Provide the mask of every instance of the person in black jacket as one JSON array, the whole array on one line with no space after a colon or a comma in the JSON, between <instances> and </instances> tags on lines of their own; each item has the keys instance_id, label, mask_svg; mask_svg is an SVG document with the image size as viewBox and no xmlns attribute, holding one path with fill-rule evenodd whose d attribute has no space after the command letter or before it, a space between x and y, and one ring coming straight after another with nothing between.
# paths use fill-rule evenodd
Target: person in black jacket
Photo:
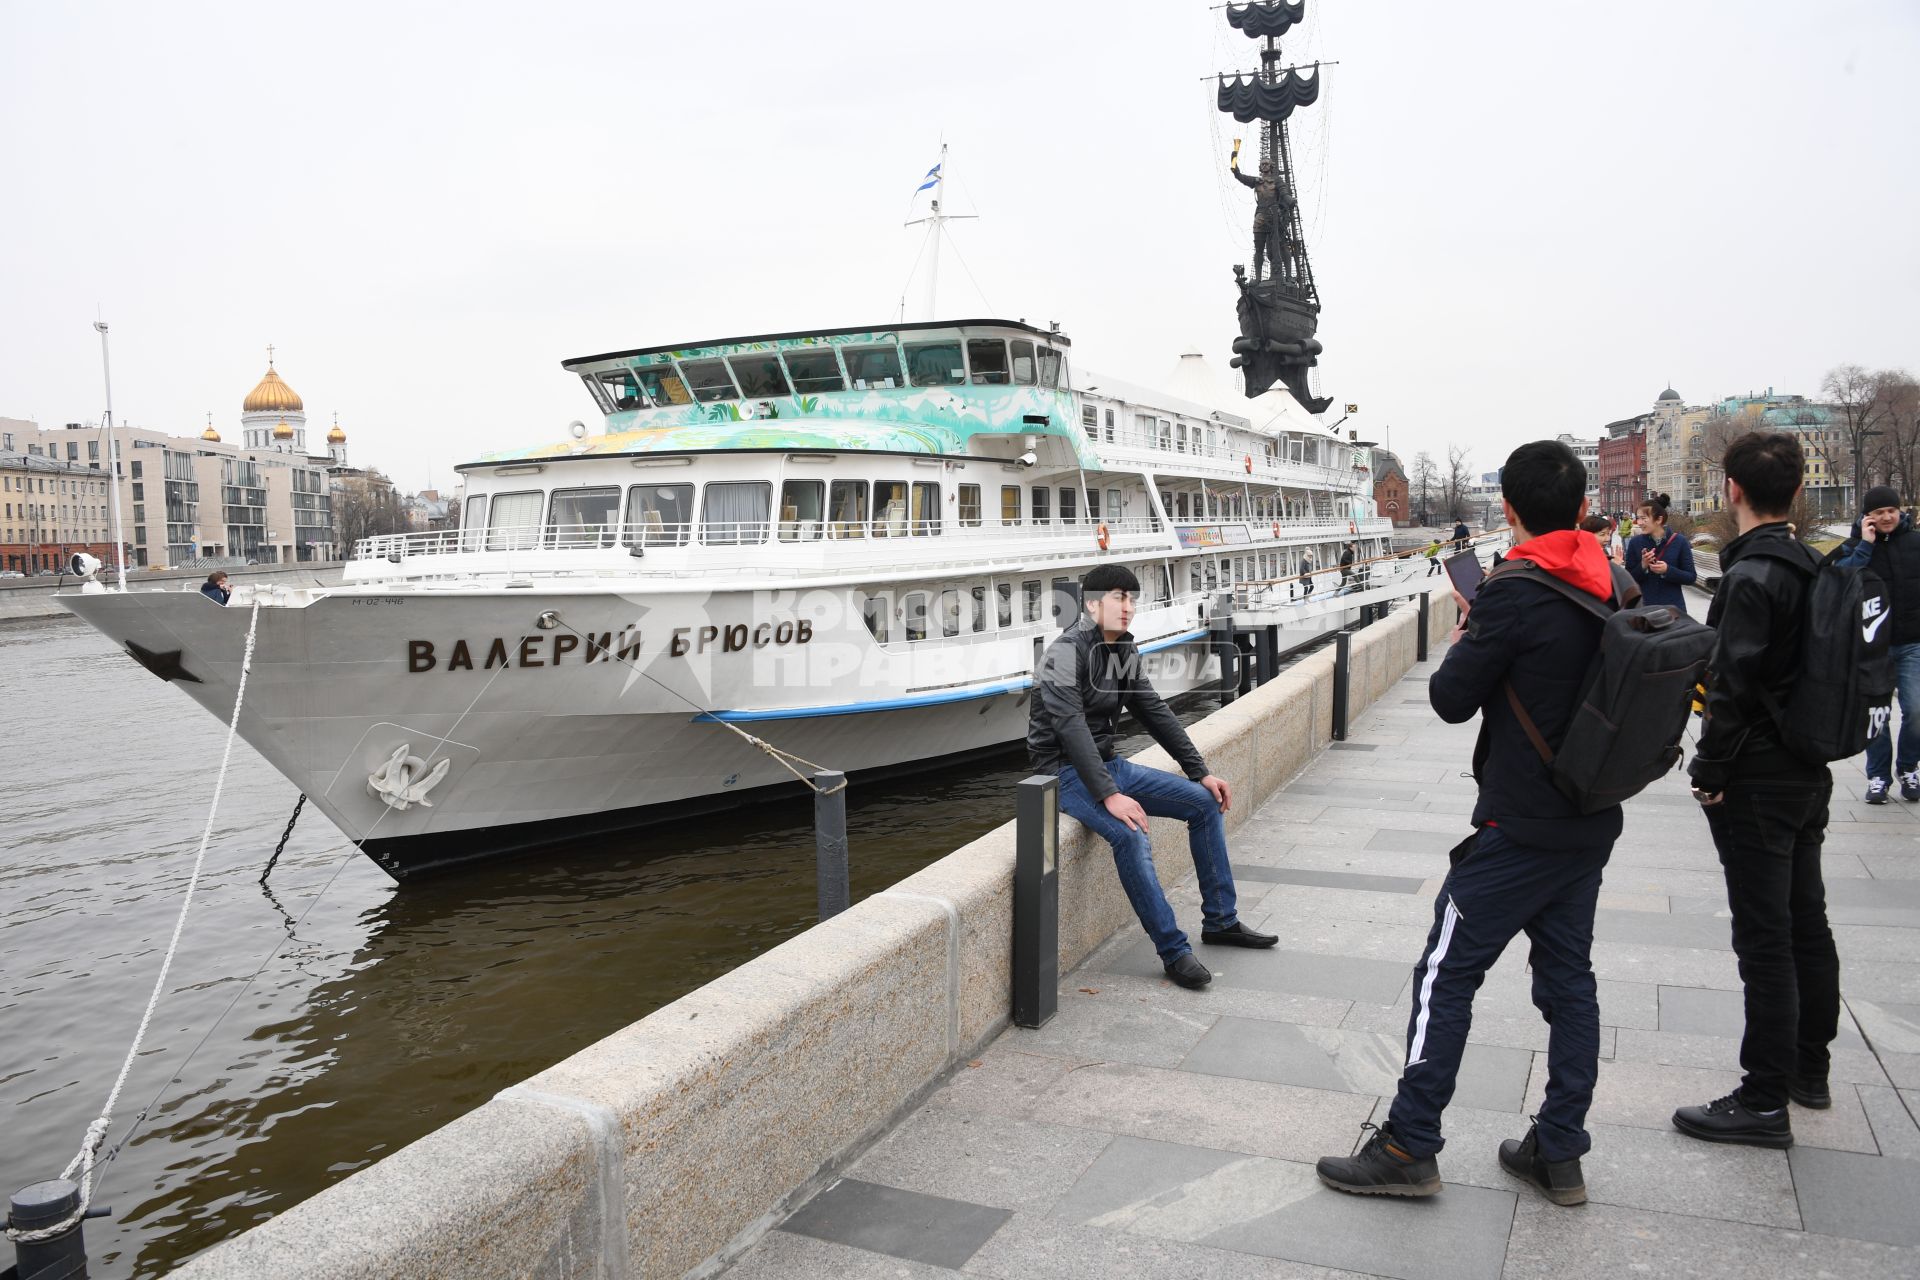
<instances>
[{"instance_id":1,"label":"person in black jacket","mask_svg":"<svg viewBox=\"0 0 1920 1280\"><path fill-rule=\"evenodd\" d=\"M1452 536L1456 553L1463 552L1467 550L1471 540L1470 530L1464 521L1458 521L1454 529Z\"/></svg>"},{"instance_id":2,"label":"person in black jacket","mask_svg":"<svg viewBox=\"0 0 1920 1280\"><path fill-rule=\"evenodd\" d=\"M1792 751L1776 718L1800 669L1805 605L1818 555L1798 543L1784 517L1801 485L1804 460L1799 444L1787 433L1754 432L1735 440L1724 455L1725 492L1740 534L1721 551L1722 576L1707 618L1718 637L1709 663L1704 723L1689 771L1723 867L1732 919L1732 939L1745 992L1746 1023L1739 1056L1745 1077L1735 1092L1707 1104L1678 1108L1672 1122L1685 1134L1712 1141L1784 1148L1793 1144L1788 1100L1821 1110L1829 1106L1829 1046L1836 1033L1840 1006L1838 957L1825 911L1821 856L1833 780L1827 765L1807 762Z\"/></svg>"},{"instance_id":3,"label":"person in black jacket","mask_svg":"<svg viewBox=\"0 0 1920 1280\"><path fill-rule=\"evenodd\" d=\"M1223 819L1232 801L1229 782L1212 774L1178 720L1150 685L1129 631L1140 585L1124 565L1102 564L1089 571L1081 585L1086 613L1046 649L1037 673L1026 740L1033 769L1059 777L1058 807L1109 841L1123 889L1155 947L1169 977L1182 986L1199 989L1211 981L1211 972L1195 957L1156 876L1147 828L1148 816L1177 817L1188 823L1190 847L1202 895L1202 943L1262 948L1275 946L1278 935L1258 934L1239 922ZM1184 770L1185 778L1115 757L1116 723L1127 709Z\"/></svg>"},{"instance_id":4,"label":"person in black jacket","mask_svg":"<svg viewBox=\"0 0 1920 1280\"><path fill-rule=\"evenodd\" d=\"M1868 783L1865 799L1868 804L1886 804L1896 771L1903 800L1920 802L1920 538L1914 535L1911 517L1903 511L1899 492L1887 486L1874 486L1862 496L1862 515L1848 544L1842 563L1866 565L1885 586L1890 602L1891 644L1900 717L1896 754L1891 717L1869 737L1866 751Z\"/></svg>"},{"instance_id":5,"label":"person in black jacket","mask_svg":"<svg viewBox=\"0 0 1920 1280\"><path fill-rule=\"evenodd\" d=\"M225 571L217 570L210 574L200 588L200 593L220 605L226 605L231 597L231 590L228 584L229 578Z\"/></svg>"},{"instance_id":6,"label":"person in black jacket","mask_svg":"<svg viewBox=\"0 0 1920 1280\"><path fill-rule=\"evenodd\" d=\"M1449 724L1482 718L1472 763L1479 790L1472 818L1476 833L1455 852L1455 862L1436 899L1434 924L1415 970L1406 1062L1387 1120L1352 1156L1322 1158L1318 1176L1337 1190L1421 1197L1440 1191L1441 1114L1452 1096L1478 989L1485 973L1523 929L1531 940L1532 999L1550 1025L1545 1101L1528 1135L1501 1143L1501 1165L1561 1205L1586 1201L1580 1157L1591 1148L1585 1122L1598 1072L1601 1024L1589 954L1601 876L1623 824L1619 805L1585 814L1557 788L1508 699L1516 697L1548 744L1559 744L1572 721L1602 631L1599 618L1556 590L1507 570L1489 574L1451 636L1451 648L1430 681L1431 706ZM1544 440L1519 447L1502 471L1503 506L1514 542L1507 565L1528 564L1602 600L1633 603L1632 582L1614 568L1598 541L1575 526L1585 514L1586 470L1565 443Z\"/></svg>"}]
</instances>

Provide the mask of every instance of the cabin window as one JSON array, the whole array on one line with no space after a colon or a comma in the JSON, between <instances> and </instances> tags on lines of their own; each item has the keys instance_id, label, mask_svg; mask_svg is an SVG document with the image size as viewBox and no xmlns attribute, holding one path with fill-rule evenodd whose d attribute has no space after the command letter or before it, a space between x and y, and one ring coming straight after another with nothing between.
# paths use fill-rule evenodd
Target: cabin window
<instances>
[{"instance_id":1,"label":"cabin window","mask_svg":"<svg viewBox=\"0 0 1920 1280\"><path fill-rule=\"evenodd\" d=\"M950 638L958 636L961 630L962 599L959 590L953 587L949 587L942 590L939 597L939 618L943 637Z\"/></svg>"},{"instance_id":2,"label":"cabin window","mask_svg":"<svg viewBox=\"0 0 1920 1280\"><path fill-rule=\"evenodd\" d=\"M874 517L873 530L875 537L904 537L909 533L908 516L908 485L903 482L875 482L873 496Z\"/></svg>"},{"instance_id":3,"label":"cabin window","mask_svg":"<svg viewBox=\"0 0 1920 1280\"><path fill-rule=\"evenodd\" d=\"M903 628L906 639L910 641L926 640L927 636L927 616L928 598L926 593L922 591L907 593L902 602L902 616Z\"/></svg>"},{"instance_id":4,"label":"cabin window","mask_svg":"<svg viewBox=\"0 0 1920 1280\"><path fill-rule=\"evenodd\" d=\"M641 385L635 373L629 369L616 369L598 372L589 383L590 387L597 383L601 394L597 397L610 406L609 411L626 411L645 407Z\"/></svg>"},{"instance_id":5,"label":"cabin window","mask_svg":"<svg viewBox=\"0 0 1920 1280\"><path fill-rule=\"evenodd\" d=\"M1063 577L1057 577L1051 580L1052 603L1050 616L1055 623L1063 627L1071 621L1070 612L1073 606L1074 595L1073 580Z\"/></svg>"},{"instance_id":6,"label":"cabin window","mask_svg":"<svg viewBox=\"0 0 1920 1280\"><path fill-rule=\"evenodd\" d=\"M907 343L905 347L910 381L913 386L946 386L963 384L967 378L962 358L960 342L954 341Z\"/></svg>"},{"instance_id":7,"label":"cabin window","mask_svg":"<svg viewBox=\"0 0 1920 1280\"><path fill-rule=\"evenodd\" d=\"M615 402L596 376L584 374L580 377L602 413L611 413L615 411Z\"/></svg>"},{"instance_id":8,"label":"cabin window","mask_svg":"<svg viewBox=\"0 0 1920 1280\"><path fill-rule=\"evenodd\" d=\"M1099 411L1096 406L1090 404L1081 406L1081 422L1087 436L1091 439L1098 439L1098 419Z\"/></svg>"},{"instance_id":9,"label":"cabin window","mask_svg":"<svg viewBox=\"0 0 1920 1280\"><path fill-rule=\"evenodd\" d=\"M968 361L971 373L971 382L975 385L1007 385L1009 381L1007 352L1005 341L998 339L969 339L966 344Z\"/></svg>"},{"instance_id":10,"label":"cabin window","mask_svg":"<svg viewBox=\"0 0 1920 1280\"><path fill-rule=\"evenodd\" d=\"M1013 622L1013 583L1006 581L996 582L997 608L997 619L999 628L1003 630L1012 628Z\"/></svg>"},{"instance_id":11,"label":"cabin window","mask_svg":"<svg viewBox=\"0 0 1920 1280\"><path fill-rule=\"evenodd\" d=\"M1106 513L1109 520L1118 521L1124 517L1125 508L1122 489L1110 488L1106 492Z\"/></svg>"},{"instance_id":12,"label":"cabin window","mask_svg":"<svg viewBox=\"0 0 1920 1280\"><path fill-rule=\"evenodd\" d=\"M1116 414L1114 409L1108 407L1104 412L1104 437L1107 442L1112 442L1115 438Z\"/></svg>"},{"instance_id":13,"label":"cabin window","mask_svg":"<svg viewBox=\"0 0 1920 1280\"><path fill-rule=\"evenodd\" d=\"M1183 492L1174 495L1174 508L1176 519L1183 521L1189 519L1187 495Z\"/></svg>"},{"instance_id":14,"label":"cabin window","mask_svg":"<svg viewBox=\"0 0 1920 1280\"><path fill-rule=\"evenodd\" d=\"M981 488L978 484L960 484L958 488L958 520L961 527L978 527L982 525Z\"/></svg>"},{"instance_id":15,"label":"cabin window","mask_svg":"<svg viewBox=\"0 0 1920 1280\"><path fill-rule=\"evenodd\" d=\"M1101 518L1101 494L1097 488L1087 490L1087 500L1088 504L1087 517L1089 523L1098 523Z\"/></svg>"},{"instance_id":16,"label":"cabin window","mask_svg":"<svg viewBox=\"0 0 1920 1280\"><path fill-rule=\"evenodd\" d=\"M629 487L625 524L629 530L630 546L636 534L639 545L650 546L684 545L688 540L693 514L693 486L689 484L655 485L643 484Z\"/></svg>"},{"instance_id":17,"label":"cabin window","mask_svg":"<svg viewBox=\"0 0 1920 1280\"><path fill-rule=\"evenodd\" d=\"M987 630L986 588L983 584L971 587L971 608L970 630L975 633L981 633Z\"/></svg>"},{"instance_id":18,"label":"cabin window","mask_svg":"<svg viewBox=\"0 0 1920 1280\"><path fill-rule=\"evenodd\" d=\"M1022 582L1023 616L1025 622L1030 623L1038 622L1040 618L1041 592L1041 583L1036 580Z\"/></svg>"},{"instance_id":19,"label":"cabin window","mask_svg":"<svg viewBox=\"0 0 1920 1280\"><path fill-rule=\"evenodd\" d=\"M1060 353L1052 347L1041 345L1038 349L1039 373L1039 384L1045 388L1059 388L1062 362Z\"/></svg>"},{"instance_id":20,"label":"cabin window","mask_svg":"<svg viewBox=\"0 0 1920 1280\"><path fill-rule=\"evenodd\" d=\"M1077 490L1062 486L1059 490L1059 518L1062 523L1074 523L1077 519Z\"/></svg>"},{"instance_id":21,"label":"cabin window","mask_svg":"<svg viewBox=\"0 0 1920 1280\"><path fill-rule=\"evenodd\" d=\"M776 353L770 352L730 356L727 361L743 396L750 398L786 396L792 393Z\"/></svg>"},{"instance_id":22,"label":"cabin window","mask_svg":"<svg viewBox=\"0 0 1920 1280\"><path fill-rule=\"evenodd\" d=\"M1012 359L1013 382L1018 385L1034 385L1036 378L1034 355L1034 344L1027 340L1013 340L1010 344Z\"/></svg>"},{"instance_id":23,"label":"cabin window","mask_svg":"<svg viewBox=\"0 0 1920 1280\"><path fill-rule=\"evenodd\" d=\"M1158 448L1170 451L1174 448L1174 439L1172 427L1168 420L1160 419L1158 423Z\"/></svg>"},{"instance_id":24,"label":"cabin window","mask_svg":"<svg viewBox=\"0 0 1920 1280\"><path fill-rule=\"evenodd\" d=\"M1160 584L1161 599L1171 601L1173 592L1171 569L1163 563L1158 569Z\"/></svg>"},{"instance_id":25,"label":"cabin window","mask_svg":"<svg viewBox=\"0 0 1920 1280\"><path fill-rule=\"evenodd\" d=\"M1031 490L1031 506L1032 520L1036 523L1047 523L1050 519L1050 490L1045 486L1033 486Z\"/></svg>"},{"instance_id":26,"label":"cabin window","mask_svg":"<svg viewBox=\"0 0 1920 1280\"><path fill-rule=\"evenodd\" d=\"M1188 428L1184 422L1176 422L1174 429L1175 452L1186 452L1188 447Z\"/></svg>"},{"instance_id":27,"label":"cabin window","mask_svg":"<svg viewBox=\"0 0 1920 1280\"><path fill-rule=\"evenodd\" d=\"M1021 519L1021 491L1018 485L1001 486L1001 507L1000 524L1005 525L1018 525Z\"/></svg>"},{"instance_id":28,"label":"cabin window","mask_svg":"<svg viewBox=\"0 0 1920 1280\"><path fill-rule=\"evenodd\" d=\"M782 541L812 541L821 538L822 508L825 486L822 481L784 481L782 490L778 537Z\"/></svg>"},{"instance_id":29,"label":"cabin window","mask_svg":"<svg viewBox=\"0 0 1920 1280\"><path fill-rule=\"evenodd\" d=\"M701 538L706 545L741 545L766 542L771 500L771 484L767 482L719 482L704 485Z\"/></svg>"},{"instance_id":30,"label":"cabin window","mask_svg":"<svg viewBox=\"0 0 1920 1280\"><path fill-rule=\"evenodd\" d=\"M942 517L940 487L937 482L919 482L912 485L912 526L914 534L936 536L941 533Z\"/></svg>"},{"instance_id":31,"label":"cabin window","mask_svg":"<svg viewBox=\"0 0 1920 1280\"><path fill-rule=\"evenodd\" d=\"M847 386L837 358L832 349L790 350L784 353L785 365L795 391L802 394L843 391Z\"/></svg>"},{"instance_id":32,"label":"cabin window","mask_svg":"<svg viewBox=\"0 0 1920 1280\"><path fill-rule=\"evenodd\" d=\"M837 480L832 482L830 508L832 514L829 529L832 538L859 538L864 536L868 517L868 490L866 481L852 480Z\"/></svg>"},{"instance_id":33,"label":"cabin window","mask_svg":"<svg viewBox=\"0 0 1920 1280\"><path fill-rule=\"evenodd\" d=\"M841 354L845 361L848 375L857 389L890 389L904 385L897 348L890 345L882 346L849 346L842 348Z\"/></svg>"},{"instance_id":34,"label":"cabin window","mask_svg":"<svg viewBox=\"0 0 1920 1280\"><path fill-rule=\"evenodd\" d=\"M621 497L620 488L611 487L562 490L553 493L549 516L548 545L557 547L615 546L617 532L616 525Z\"/></svg>"},{"instance_id":35,"label":"cabin window","mask_svg":"<svg viewBox=\"0 0 1920 1280\"><path fill-rule=\"evenodd\" d=\"M682 361L680 367L695 400L704 403L736 398L738 394L724 361L719 359Z\"/></svg>"},{"instance_id":36,"label":"cabin window","mask_svg":"<svg viewBox=\"0 0 1920 1280\"><path fill-rule=\"evenodd\" d=\"M891 600L887 594L866 594L863 605L863 614L866 625L875 640L883 645L890 641L892 615Z\"/></svg>"},{"instance_id":37,"label":"cabin window","mask_svg":"<svg viewBox=\"0 0 1920 1280\"><path fill-rule=\"evenodd\" d=\"M486 549L493 551L529 549L537 545L539 520L544 503L544 494L538 490L495 495L493 499Z\"/></svg>"},{"instance_id":38,"label":"cabin window","mask_svg":"<svg viewBox=\"0 0 1920 1280\"><path fill-rule=\"evenodd\" d=\"M466 499L462 522L463 532L462 545L465 550L481 550L486 522L487 500L486 495L473 495ZM139 486L135 486L137 498Z\"/></svg>"},{"instance_id":39,"label":"cabin window","mask_svg":"<svg viewBox=\"0 0 1920 1280\"><path fill-rule=\"evenodd\" d=\"M689 404L692 399L684 382L671 366L663 365L639 369L636 373L649 400L655 407Z\"/></svg>"}]
</instances>

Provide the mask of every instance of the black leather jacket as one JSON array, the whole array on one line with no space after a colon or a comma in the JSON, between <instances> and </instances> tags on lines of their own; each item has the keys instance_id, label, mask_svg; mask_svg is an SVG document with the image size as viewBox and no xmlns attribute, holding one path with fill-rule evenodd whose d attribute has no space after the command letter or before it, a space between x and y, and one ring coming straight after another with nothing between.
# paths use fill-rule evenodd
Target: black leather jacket
<instances>
[{"instance_id":1,"label":"black leather jacket","mask_svg":"<svg viewBox=\"0 0 1920 1280\"><path fill-rule=\"evenodd\" d=\"M1763 687L1784 707L1800 668L1805 599L1812 577L1775 557L1775 553L1800 554L1811 567L1819 557L1794 541L1784 521L1760 525L1731 541L1721 553L1722 576L1706 619L1718 636L1708 668L1705 720L1689 770L1696 787L1718 792L1731 782L1816 780L1828 770L1809 764L1782 746L1778 726L1759 690ZM1766 554L1753 554L1763 539L1767 543Z\"/></svg>"},{"instance_id":2,"label":"black leather jacket","mask_svg":"<svg viewBox=\"0 0 1920 1280\"><path fill-rule=\"evenodd\" d=\"M1870 570L1886 584L1890 596L1893 616L1891 644L1902 645L1920 642L1920 538L1914 531L1911 516L1903 513L1899 524L1893 532L1877 539L1872 547ZM1856 521L1854 537L1858 537L1859 525Z\"/></svg>"},{"instance_id":3,"label":"black leather jacket","mask_svg":"<svg viewBox=\"0 0 1920 1280\"><path fill-rule=\"evenodd\" d=\"M1027 741L1031 766L1037 772L1055 774L1070 764L1094 798L1101 801L1119 791L1103 764L1115 756L1116 725L1123 709L1131 711L1156 742L1171 755L1190 779L1197 781L1208 775L1206 764L1177 719L1146 678L1130 632L1110 644L1089 618L1083 617L1050 644L1043 654L1031 700Z\"/></svg>"}]
</instances>

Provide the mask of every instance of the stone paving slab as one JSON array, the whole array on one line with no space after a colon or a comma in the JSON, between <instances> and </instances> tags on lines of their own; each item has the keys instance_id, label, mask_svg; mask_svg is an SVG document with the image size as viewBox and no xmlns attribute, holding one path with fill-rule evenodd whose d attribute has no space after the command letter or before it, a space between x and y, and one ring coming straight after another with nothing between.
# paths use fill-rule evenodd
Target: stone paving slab
<instances>
[{"instance_id":1,"label":"stone paving slab","mask_svg":"<svg viewBox=\"0 0 1920 1280\"><path fill-rule=\"evenodd\" d=\"M1320 756L1232 837L1243 918L1283 936L1272 952L1195 947L1217 979L1198 993L1172 985L1140 930L1123 928L1062 979L1059 1014L1039 1031L1010 1029L731 1270L746 1279L974 1276L1014 1280L1431 1278L1920 1276L1920 805L1860 805L1857 763L1840 767L1824 868L1847 1005L1833 1050L1831 1111L1790 1110L1797 1144L1790 1152L1699 1143L1672 1129L1671 1111L1725 1094L1738 1083L1743 1006L1721 866L1682 774L1663 778L1633 803L1603 882L1594 951L1603 1051L1583 1164L1592 1203L1571 1211L1548 1203L1497 1165L1498 1142L1521 1135L1544 1097L1548 1030L1533 1005L1524 936L1491 969L1480 991L1440 1163L1446 1189L1424 1201L1345 1196L1322 1187L1311 1170L1317 1156L1351 1151L1365 1121L1383 1121L1402 1057L1412 978L1452 847L1468 832L1474 785L1461 775L1478 726L1441 724L1424 702L1428 663L1362 717L1352 740ZM1168 889L1183 925L1198 939L1199 898L1192 876Z\"/></svg>"}]
</instances>

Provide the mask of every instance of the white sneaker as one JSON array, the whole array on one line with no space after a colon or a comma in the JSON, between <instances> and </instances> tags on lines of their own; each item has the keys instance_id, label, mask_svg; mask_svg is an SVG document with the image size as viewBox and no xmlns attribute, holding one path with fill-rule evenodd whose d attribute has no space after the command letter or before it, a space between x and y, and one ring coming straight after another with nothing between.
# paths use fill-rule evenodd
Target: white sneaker
<instances>
[{"instance_id":1,"label":"white sneaker","mask_svg":"<svg viewBox=\"0 0 1920 1280\"><path fill-rule=\"evenodd\" d=\"M1890 787L1888 782L1881 779L1876 778L1870 779L1865 798L1865 802L1872 805L1879 805L1884 804L1888 801Z\"/></svg>"},{"instance_id":2,"label":"white sneaker","mask_svg":"<svg viewBox=\"0 0 1920 1280\"><path fill-rule=\"evenodd\" d=\"M1900 775L1900 783L1902 798L1906 801L1920 801L1920 768Z\"/></svg>"}]
</instances>

